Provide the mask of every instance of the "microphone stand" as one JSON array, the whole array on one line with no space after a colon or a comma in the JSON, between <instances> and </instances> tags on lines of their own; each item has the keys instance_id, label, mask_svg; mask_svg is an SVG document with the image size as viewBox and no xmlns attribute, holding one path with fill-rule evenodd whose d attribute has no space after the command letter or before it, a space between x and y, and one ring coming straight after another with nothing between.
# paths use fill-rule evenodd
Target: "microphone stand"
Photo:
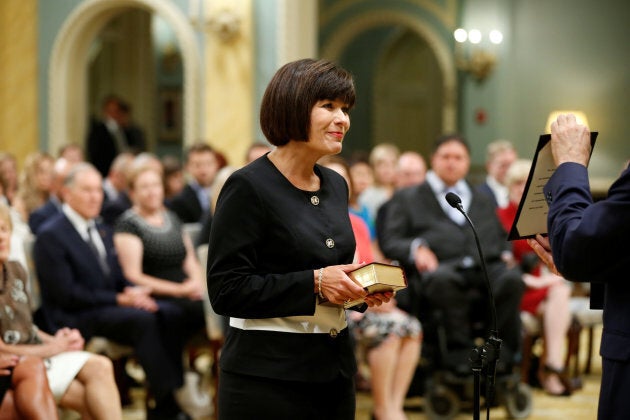
<instances>
[{"instance_id":1,"label":"microphone stand","mask_svg":"<svg viewBox=\"0 0 630 420\"><path fill-rule=\"evenodd\" d=\"M450 206L459 211L465 218L472 229L480 259L482 268L489 297L491 313L492 325L489 336L483 345L472 349L469 358L474 378L474 405L473 420L479 420L480 416L480 376L484 366L486 369L486 391L485 395L486 411L486 418L489 419L490 415L490 407L493 397L496 373L496 367L500 355L501 341L498 337L496 309L491 286L484 257L476 229L474 225L466 212L463 208L460 197L452 192L446 194L446 199Z\"/></svg>"}]
</instances>

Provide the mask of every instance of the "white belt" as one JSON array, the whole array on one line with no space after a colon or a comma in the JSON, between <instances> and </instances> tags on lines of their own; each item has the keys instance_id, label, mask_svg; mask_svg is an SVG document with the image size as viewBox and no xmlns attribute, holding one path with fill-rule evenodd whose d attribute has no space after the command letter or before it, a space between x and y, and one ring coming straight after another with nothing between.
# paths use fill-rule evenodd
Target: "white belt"
<instances>
[{"instance_id":1,"label":"white belt","mask_svg":"<svg viewBox=\"0 0 630 420\"><path fill-rule=\"evenodd\" d=\"M296 333L324 333L329 334L331 330L339 331L343 330L347 325L345 314L345 310L341 307L317 305L314 316L300 316L276 318L246 319L230 317L230 326L244 330L257 330Z\"/></svg>"}]
</instances>

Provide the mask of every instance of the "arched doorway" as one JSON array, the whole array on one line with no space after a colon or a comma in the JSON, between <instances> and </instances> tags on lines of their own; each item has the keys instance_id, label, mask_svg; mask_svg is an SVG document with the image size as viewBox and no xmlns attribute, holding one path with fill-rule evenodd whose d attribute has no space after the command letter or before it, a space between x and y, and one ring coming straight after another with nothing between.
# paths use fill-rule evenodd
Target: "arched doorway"
<instances>
[{"instance_id":1,"label":"arched doorway","mask_svg":"<svg viewBox=\"0 0 630 420\"><path fill-rule=\"evenodd\" d=\"M437 134L456 130L456 93L457 73L450 48L433 27L418 16L384 10L379 12L372 11L352 17L327 37L328 41L321 48L321 56L337 61L357 75L358 102L356 111L353 115L353 127L347 135L349 153L357 149L368 150L377 142L386 141L395 143L402 149L411 149L427 154L429 146ZM363 58L357 56L357 52L364 52ZM361 101L368 101L362 107Z\"/></svg>"},{"instance_id":2,"label":"arched doorway","mask_svg":"<svg viewBox=\"0 0 630 420\"><path fill-rule=\"evenodd\" d=\"M87 90L88 86L87 68L89 56L89 49L97 35L113 17L129 9L139 8L159 15L172 26L180 46L184 71L183 104L183 131L184 145L190 144L200 135L202 105L200 99L200 60L194 32L190 24L181 11L169 2L156 2L149 0L90 0L78 6L64 23L55 41L51 56L49 71L49 149L56 150L67 141L83 139L85 135L89 109Z\"/></svg>"}]
</instances>

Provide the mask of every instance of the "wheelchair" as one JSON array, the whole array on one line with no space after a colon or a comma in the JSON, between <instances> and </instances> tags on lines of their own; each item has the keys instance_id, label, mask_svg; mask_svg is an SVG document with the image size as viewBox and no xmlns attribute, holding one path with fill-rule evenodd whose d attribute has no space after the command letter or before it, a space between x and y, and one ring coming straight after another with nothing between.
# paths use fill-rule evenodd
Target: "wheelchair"
<instances>
[{"instance_id":1,"label":"wheelchair","mask_svg":"<svg viewBox=\"0 0 630 420\"><path fill-rule=\"evenodd\" d=\"M400 306L419 318L423 326L423 341L421 358L409 391L408 397L421 396L423 401L423 410L430 420L447 420L453 418L462 412L473 412L475 396L474 376L470 359L474 349L479 349L484 344L488 331L485 310L470 314L471 329L470 348L449 349L443 315L440 311L430 309L419 293L414 293L413 286L405 292L415 296L417 304L410 307L404 303ZM532 391L529 385L521 381L520 371L517 367L520 361L520 353L514 354L502 345L501 356L497 364L492 400L485 401L485 391L488 382L484 371L480 376L480 408L490 403L491 407L504 406L508 418L521 419L526 418L531 414L533 407ZM474 303L470 308L487 308L486 297L472 290L470 298Z\"/></svg>"}]
</instances>

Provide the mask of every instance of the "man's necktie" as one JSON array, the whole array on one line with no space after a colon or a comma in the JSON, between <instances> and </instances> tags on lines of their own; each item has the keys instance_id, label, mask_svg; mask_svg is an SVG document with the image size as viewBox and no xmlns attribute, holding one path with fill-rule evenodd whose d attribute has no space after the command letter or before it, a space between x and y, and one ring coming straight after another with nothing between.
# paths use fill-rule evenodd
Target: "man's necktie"
<instances>
[{"instance_id":1,"label":"man's necktie","mask_svg":"<svg viewBox=\"0 0 630 420\"><path fill-rule=\"evenodd\" d=\"M86 241L91 250L94 254L97 259L100 266L105 275L109 275L110 271L109 267L106 260L106 256L102 255L95 243L93 238L93 234L97 234L92 226L88 226L87 231L88 236Z\"/></svg>"}]
</instances>

